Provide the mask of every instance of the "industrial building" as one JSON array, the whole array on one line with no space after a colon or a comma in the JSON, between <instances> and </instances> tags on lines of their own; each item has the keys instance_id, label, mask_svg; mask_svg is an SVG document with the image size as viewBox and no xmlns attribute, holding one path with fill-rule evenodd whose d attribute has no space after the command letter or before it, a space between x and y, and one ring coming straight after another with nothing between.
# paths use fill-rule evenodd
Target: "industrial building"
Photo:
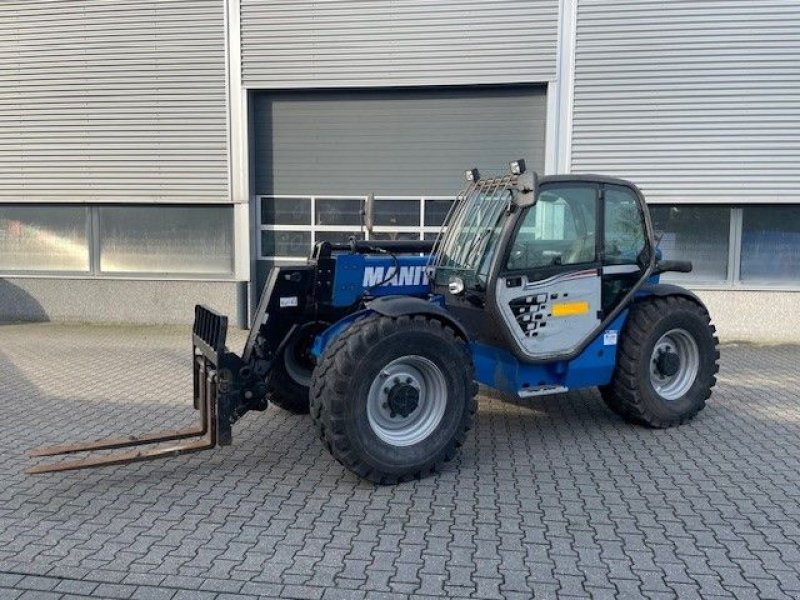
<instances>
[{"instance_id":1,"label":"industrial building","mask_svg":"<svg viewBox=\"0 0 800 600\"><path fill-rule=\"evenodd\" d=\"M800 3L787 0L744 2L733 0L385 0L9 0L0 5L0 319L148 322L190 322L194 302L206 302L245 324L271 263L305 257L313 241L361 235L359 210L367 193L377 197L375 237L416 238L434 235L468 167L502 171L509 160L524 157L538 173L601 173L632 179L647 196L665 256L694 260L695 272L678 278L704 297L724 338L800 339Z\"/></svg>"}]
</instances>

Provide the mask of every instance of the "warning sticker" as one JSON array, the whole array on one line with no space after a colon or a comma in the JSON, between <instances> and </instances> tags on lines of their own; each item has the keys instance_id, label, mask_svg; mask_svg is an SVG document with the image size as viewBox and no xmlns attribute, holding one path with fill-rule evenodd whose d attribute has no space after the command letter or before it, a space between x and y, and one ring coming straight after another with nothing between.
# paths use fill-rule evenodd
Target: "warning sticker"
<instances>
[{"instance_id":1,"label":"warning sticker","mask_svg":"<svg viewBox=\"0 0 800 600\"><path fill-rule=\"evenodd\" d=\"M618 331L614 330L608 330L604 332L603 341L604 345L608 346L609 345L617 345L618 335Z\"/></svg>"},{"instance_id":2,"label":"warning sticker","mask_svg":"<svg viewBox=\"0 0 800 600\"><path fill-rule=\"evenodd\" d=\"M295 297L280 297L280 308L289 307L298 307L298 297L294 296Z\"/></svg>"}]
</instances>

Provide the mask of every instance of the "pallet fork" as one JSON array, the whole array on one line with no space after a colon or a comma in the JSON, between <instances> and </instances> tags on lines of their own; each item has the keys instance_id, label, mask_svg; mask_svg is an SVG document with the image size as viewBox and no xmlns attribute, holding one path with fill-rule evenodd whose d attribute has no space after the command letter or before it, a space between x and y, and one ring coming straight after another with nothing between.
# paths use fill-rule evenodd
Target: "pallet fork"
<instances>
[{"instance_id":1,"label":"pallet fork","mask_svg":"<svg viewBox=\"0 0 800 600\"><path fill-rule=\"evenodd\" d=\"M193 350L194 408L200 412L200 424L185 428L159 431L145 434L106 438L100 440L59 445L34 449L29 454L33 457L59 456L78 453L148 446L144 448L100 455L83 459L38 465L26 471L32 474L49 473L137 462L197 452L231 444L231 427L248 409L265 410L266 404L266 387L255 378L251 366L240 357L226 348L228 321L226 317L202 305L196 305L192 336ZM244 356L251 355L254 336L250 335Z\"/></svg>"}]
</instances>

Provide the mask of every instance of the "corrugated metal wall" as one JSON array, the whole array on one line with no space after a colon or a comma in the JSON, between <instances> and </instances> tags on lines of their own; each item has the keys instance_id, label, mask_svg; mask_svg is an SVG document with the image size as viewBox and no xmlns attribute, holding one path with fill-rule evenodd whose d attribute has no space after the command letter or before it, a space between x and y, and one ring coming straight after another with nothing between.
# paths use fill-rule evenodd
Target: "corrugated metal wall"
<instances>
[{"instance_id":1,"label":"corrugated metal wall","mask_svg":"<svg viewBox=\"0 0 800 600\"><path fill-rule=\"evenodd\" d=\"M0 4L0 159L0 200L205 201L227 201L228 197L224 0L6 0Z\"/></svg>"},{"instance_id":2,"label":"corrugated metal wall","mask_svg":"<svg viewBox=\"0 0 800 600\"><path fill-rule=\"evenodd\" d=\"M669 201L788 201L800 198L800 2L763 0L756 2L736 0L628 0L578 0L572 159L570 164L574 172L601 172L628 177L641 185L650 199Z\"/></svg>"},{"instance_id":3,"label":"corrugated metal wall","mask_svg":"<svg viewBox=\"0 0 800 600\"><path fill-rule=\"evenodd\" d=\"M486 83L540 82L552 79L555 74L558 0L325 0L241 0L243 80L249 88L338 87L378 85L428 85Z\"/></svg>"},{"instance_id":4,"label":"corrugated metal wall","mask_svg":"<svg viewBox=\"0 0 800 600\"><path fill-rule=\"evenodd\" d=\"M463 170L475 165L487 173L507 170L508 161L525 157L529 168L542 172L545 151L546 89L542 86L388 90L293 92L264 93L254 96L253 134L255 189L256 194L304 194L364 195L371 192L381 195L454 195L463 181Z\"/></svg>"}]
</instances>

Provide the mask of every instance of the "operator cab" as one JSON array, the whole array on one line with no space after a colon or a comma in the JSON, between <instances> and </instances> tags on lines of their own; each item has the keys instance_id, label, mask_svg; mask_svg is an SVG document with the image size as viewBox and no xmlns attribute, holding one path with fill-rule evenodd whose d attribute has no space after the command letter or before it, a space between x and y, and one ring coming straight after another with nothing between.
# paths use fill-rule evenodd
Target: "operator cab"
<instances>
[{"instance_id":1,"label":"operator cab","mask_svg":"<svg viewBox=\"0 0 800 600\"><path fill-rule=\"evenodd\" d=\"M628 181L600 176L552 176L540 178L525 172L524 161L516 161L507 175L482 180L476 170L467 171L468 187L459 195L434 256L436 293L442 294L447 308L459 318L476 341L513 349L515 356L525 362L563 360L576 356L595 335L618 315L634 292L648 279L654 267L653 234L641 191Z\"/></svg>"}]
</instances>

